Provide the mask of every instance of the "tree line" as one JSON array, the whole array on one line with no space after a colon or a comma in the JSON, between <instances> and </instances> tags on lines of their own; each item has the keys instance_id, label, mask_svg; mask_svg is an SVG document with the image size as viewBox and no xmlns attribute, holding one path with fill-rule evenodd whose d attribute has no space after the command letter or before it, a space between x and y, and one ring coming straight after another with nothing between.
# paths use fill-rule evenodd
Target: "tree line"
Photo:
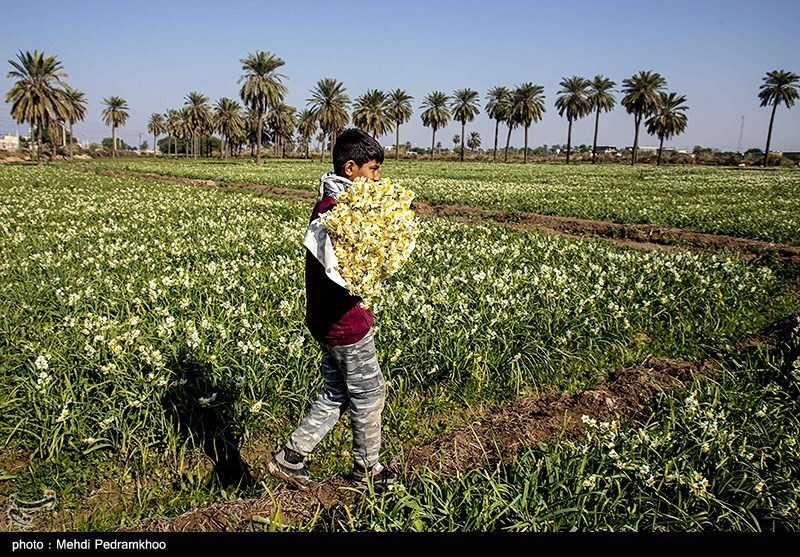
<instances>
[{"instance_id":1,"label":"tree line","mask_svg":"<svg viewBox=\"0 0 800 557\"><path fill-rule=\"evenodd\" d=\"M310 92L305 110L286 105L286 75L278 72L286 63L273 53L258 50L241 60L240 101L223 96L212 107L207 96L194 90L185 96L183 106L150 115L146 128L154 137L154 157L160 135L167 134L167 152L177 155L178 139L183 143L184 155L197 158L201 138L219 134L221 142L220 157L239 155L246 144L260 165L262 145L272 142L277 156L296 138L308 155L313 136L332 147L338 134L350 123L375 137L395 132L395 157L399 159L400 127L413 117L412 96L399 88L386 92L371 88L352 102L342 82L332 78L321 78ZM561 80L554 105L561 117L567 120L566 164L570 161L573 122L590 115L595 116L592 164L596 159L601 113L612 111L618 102L615 93L621 94L620 104L634 118L632 165L637 164L640 127L660 140L657 162L660 166L664 141L683 133L688 125L686 97L666 90L666 79L655 71L642 71L622 81L622 88L617 92L615 82L600 74L590 80L576 75ZM17 79L5 99L12 104L11 115L18 123L28 123L36 137L38 159L41 164L43 134L53 138L69 127L71 158L73 154L72 126L86 117L86 94L67 85L62 65L55 57L36 51L19 53L8 76ZM529 81L515 87L497 86L488 90L483 109L495 123L493 158L496 162L500 125L506 126L504 161L507 161L512 129L524 128L524 160L527 164L529 131L546 113L544 88ZM461 123L461 134L454 137L463 162L467 123L480 114L480 95L474 90L465 87L450 94L436 90L424 96L419 107L422 124L432 130L430 158L434 159L437 132L452 121ZM766 167L777 106L783 104L790 109L798 97L799 77L792 72L777 70L766 73L758 94L762 107L772 106L764 160ZM129 108L122 96L103 97L102 120L112 129L112 156L116 157L116 130L129 119ZM472 131L466 145L473 150L480 146L480 135Z\"/></svg>"}]
</instances>

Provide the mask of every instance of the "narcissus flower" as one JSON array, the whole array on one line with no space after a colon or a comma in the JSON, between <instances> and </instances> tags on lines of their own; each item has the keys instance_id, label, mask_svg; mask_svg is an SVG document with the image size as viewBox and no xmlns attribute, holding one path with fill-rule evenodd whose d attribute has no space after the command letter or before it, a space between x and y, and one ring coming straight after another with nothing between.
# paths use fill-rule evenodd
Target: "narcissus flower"
<instances>
[{"instance_id":1,"label":"narcissus flower","mask_svg":"<svg viewBox=\"0 0 800 557\"><path fill-rule=\"evenodd\" d=\"M415 194L410 190L388 180L376 181L358 178L338 198L336 207L319 217L330 234L338 263L337 268L351 294L362 298L362 307L369 307L374 299L380 295L384 280L396 273L409 258L415 247L418 234L418 224L415 213L410 207Z\"/></svg>"}]
</instances>

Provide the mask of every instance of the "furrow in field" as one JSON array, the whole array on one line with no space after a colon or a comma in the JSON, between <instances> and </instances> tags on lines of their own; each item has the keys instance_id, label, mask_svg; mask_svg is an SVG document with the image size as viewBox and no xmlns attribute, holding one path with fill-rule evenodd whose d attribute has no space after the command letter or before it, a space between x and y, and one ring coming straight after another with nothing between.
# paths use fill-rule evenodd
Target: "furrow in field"
<instances>
[{"instance_id":1,"label":"furrow in field","mask_svg":"<svg viewBox=\"0 0 800 557\"><path fill-rule=\"evenodd\" d=\"M656 393L681 386L695 378L713 377L718 369L714 356L700 361L691 361L648 357L641 364L620 370L600 385L571 394L553 394L536 399L521 398L505 405L498 411L420 446L409 447L391 463L406 474L427 469L445 475L451 475L472 468L508 464L527 448L558 439L577 439L587 427L580 417L587 415L599 421L614 419L637 420L642 418L641 409ZM254 523L263 526L275 521L283 526L307 521L338 504L353 505L360 493L343 477L333 477L303 492L283 485L257 498L218 503L206 508L193 510L173 518L152 520L133 525L122 531L248 531ZM785 346L799 315L792 315L776 322L758 334L746 336L737 341L736 348L741 352L765 348L772 352L778 352Z\"/></svg>"},{"instance_id":2,"label":"furrow in field","mask_svg":"<svg viewBox=\"0 0 800 557\"><path fill-rule=\"evenodd\" d=\"M530 212L513 212L462 205L445 204L433 205L416 201L411 206L421 215L445 218L471 224L490 222L501 224L515 230L535 230L570 237L591 236L609 240L619 245L646 250L660 249L669 250L681 247L708 250L734 250L746 257L773 255L789 268L800 269L800 247L724 235L705 233L671 227L643 224L625 224L572 217L549 215ZM101 174L136 177L164 183L175 183L197 186L260 190L270 194L301 201L312 201L315 197L315 192L243 182L227 182L171 177L158 174L100 169Z\"/></svg>"}]
</instances>

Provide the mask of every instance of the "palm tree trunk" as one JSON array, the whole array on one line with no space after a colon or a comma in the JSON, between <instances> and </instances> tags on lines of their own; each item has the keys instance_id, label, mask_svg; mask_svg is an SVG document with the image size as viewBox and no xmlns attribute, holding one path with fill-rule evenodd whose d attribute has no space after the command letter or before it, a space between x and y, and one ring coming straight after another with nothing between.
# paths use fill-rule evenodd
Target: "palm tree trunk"
<instances>
[{"instance_id":1,"label":"palm tree trunk","mask_svg":"<svg viewBox=\"0 0 800 557\"><path fill-rule=\"evenodd\" d=\"M464 142L465 126L465 122L462 122L461 146L460 160L463 162L464 160Z\"/></svg>"},{"instance_id":2,"label":"palm tree trunk","mask_svg":"<svg viewBox=\"0 0 800 557\"><path fill-rule=\"evenodd\" d=\"M633 148L632 157L632 166L636 164L637 160L638 148L638 142L640 122L640 117L635 115L635 132Z\"/></svg>"},{"instance_id":3,"label":"palm tree trunk","mask_svg":"<svg viewBox=\"0 0 800 557\"><path fill-rule=\"evenodd\" d=\"M157 134L154 133L154 137L153 154L154 159L156 158L157 144Z\"/></svg>"},{"instance_id":4,"label":"palm tree trunk","mask_svg":"<svg viewBox=\"0 0 800 557\"><path fill-rule=\"evenodd\" d=\"M66 147L66 123L62 121L61 127L62 125L62 147Z\"/></svg>"},{"instance_id":5,"label":"palm tree trunk","mask_svg":"<svg viewBox=\"0 0 800 557\"><path fill-rule=\"evenodd\" d=\"M116 126L112 126L112 158L116 158Z\"/></svg>"},{"instance_id":6,"label":"palm tree trunk","mask_svg":"<svg viewBox=\"0 0 800 557\"><path fill-rule=\"evenodd\" d=\"M766 168L768 165L768 159L770 147L771 140L771 136L773 128L774 119L778 103L777 99L773 106L773 110L772 110L766 146L763 165Z\"/></svg>"},{"instance_id":7,"label":"palm tree trunk","mask_svg":"<svg viewBox=\"0 0 800 557\"><path fill-rule=\"evenodd\" d=\"M592 155L592 164L595 164L596 160L596 155L597 141L599 125L600 108L598 106L596 117L595 130L594 135Z\"/></svg>"},{"instance_id":8,"label":"palm tree trunk","mask_svg":"<svg viewBox=\"0 0 800 557\"><path fill-rule=\"evenodd\" d=\"M262 137L263 123L263 113L260 109L259 112L258 127L256 131L256 164L260 164L261 160L260 146Z\"/></svg>"},{"instance_id":9,"label":"palm tree trunk","mask_svg":"<svg viewBox=\"0 0 800 557\"><path fill-rule=\"evenodd\" d=\"M660 166L661 164L662 155L663 149L664 136L660 136L660 143L657 160L657 166Z\"/></svg>"},{"instance_id":10,"label":"palm tree trunk","mask_svg":"<svg viewBox=\"0 0 800 557\"><path fill-rule=\"evenodd\" d=\"M434 159L434 155L435 137L436 130L437 129L433 128L432 136L431 153L431 161L435 160Z\"/></svg>"},{"instance_id":11,"label":"palm tree trunk","mask_svg":"<svg viewBox=\"0 0 800 557\"><path fill-rule=\"evenodd\" d=\"M524 163L527 163L528 149L528 131L529 127L527 124L525 127L525 133L524 150L525 148L524 155Z\"/></svg>"},{"instance_id":12,"label":"palm tree trunk","mask_svg":"<svg viewBox=\"0 0 800 557\"><path fill-rule=\"evenodd\" d=\"M508 152L510 143L510 139L512 128L510 124L508 124L508 129L507 140L505 148L505 151L504 162L507 162L508 156Z\"/></svg>"},{"instance_id":13,"label":"palm tree trunk","mask_svg":"<svg viewBox=\"0 0 800 557\"><path fill-rule=\"evenodd\" d=\"M571 135L573 120L568 118L568 141L567 145L566 162L567 166L569 164L571 147Z\"/></svg>"},{"instance_id":14,"label":"palm tree trunk","mask_svg":"<svg viewBox=\"0 0 800 557\"><path fill-rule=\"evenodd\" d=\"M54 161L57 154L58 141L59 131L59 125L60 124L56 123L52 125L51 124L49 132L51 143L51 149L50 162Z\"/></svg>"},{"instance_id":15,"label":"palm tree trunk","mask_svg":"<svg viewBox=\"0 0 800 557\"><path fill-rule=\"evenodd\" d=\"M42 156L42 123L40 118L37 128L37 133L38 137L37 142L37 165L43 165Z\"/></svg>"},{"instance_id":16,"label":"palm tree trunk","mask_svg":"<svg viewBox=\"0 0 800 557\"><path fill-rule=\"evenodd\" d=\"M497 149L498 139L499 124L500 120L498 119L497 118L496 123L494 141L493 162L496 162Z\"/></svg>"},{"instance_id":17,"label":"palm tree trunk","mask_svg":"<svg viewBox=\"0 0 800 557\"><path fill-rule=\"evenodd\" d=\"M399 129L400 123L398 120L396 127L396 136L395 155L395 159L399 161Z\"/></svg>"},{"instance_id":18,"label":"palm tree trunk","mask_svg":"<svg viewBox=\"0 0 800 557\"><path fill-rule=\"evenodd\" d=\"M73 124L74 123L70 122L70 160L74 160L74 147L73 128Z\"/></svg>"}]
</instances>

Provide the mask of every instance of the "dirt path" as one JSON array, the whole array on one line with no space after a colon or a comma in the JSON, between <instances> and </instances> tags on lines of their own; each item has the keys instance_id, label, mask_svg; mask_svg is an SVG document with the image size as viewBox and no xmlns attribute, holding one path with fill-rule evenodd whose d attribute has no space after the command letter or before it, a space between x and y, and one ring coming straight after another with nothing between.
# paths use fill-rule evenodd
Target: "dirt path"
<instances>
[{"instance_id":1,"label":"dirt path","mask_svg":"<svg viewBox=\"0 0 800 557\"><path fill-rule=\"evenodd\" d=\"M659 249L666 250L686 249L715 250L736 250L748 259L766 254L773 254L787 267L800 270L800 247L724 235L704 233L677 228L644 224L625 224L572 217L555 216L529 212L513 212L462 205L434 205L414 201L413 208L421 215L445 218L469 224L492 222L517 230L534 230L574 238L590 236L608 240L618 245L647 250ZM316 192L239 182L222 182L165 176L160 174L99 169L101 174L144 178L153 181L198 186L237 189L254 189L294 200L311 202L315 197Z\"/></svg>"},{"instance_id":2,"label":"dirt path","mask_svg":"<svg viewBox=\"0 0 800 557\"><path fill-rule=\"evenodd\" d=\"M656 393L677 387L693 379L711 377L719 371L713 357L697 362L647 357L641 364L618 371L600 385L571 394L555 393L537 399L523 398L508 403L498 411L437 438L422 446L410 447L393 459L392 464L405 474L425 469L447 475L460 470L512 462L524 449L560 438L575 439L580 437L586 426L581 419L584 414L599 421L644 419L643 407ZM308 520L337 504L352 505L358 494L345 479L337 477L324 481L309 491L301 491L282 485L258 498L219 503L169 519L153 519L125 529L132 531L242 531L251 529L256 522L258 528L266 527L273 518L283 525ZM755 351L765 348L771 351L784 350L800 315L795 314L775 323L758 334L741 338L735 345L740 352Z\"/></svg>"},{"instance_id":3,"label":"dirt path","mask_svg":"<svg viewBox=\"0 0 800 557\"><path fill-rule=\"evenodd\" d=\"M519 230L535 230L558 233L570 237L592 236L613 241L620 245L642 249L668 249L693 248L717 250L734 250L749 258L772 252L787 267L800 269L800 247L730 236L697 232L683 229L647 224L627 224L525 212L518 213L460 205L429 205L422 203L414 203L418 214L449 218L469 223L492 221Z\"/></svg>"},{"instance_id":4,"label":"dirt path","mask_svg":"<svg viewBox=\"0 0 800 557\"><path fill-rule=\"evenodd\" d=\"M714 365L709 361L698 363L675 360L651 359L637 366L622 370L601 385L572 394L555 394L537 399L522 398L505 405L497 412L461 427L422 446L410 447L390 463L405 474L427 468L445 474L476 467L511 461L526 448L558 438L562 433L568 438L577 438L585 427L580 418L586 414L598 420L629 418L657 391L675 387L693 376L705 376L714 372ZM255 516L269 520L280 508L280 523L304 521L336 504L352 505L357 495L344 478L336 477L318 484L313 490L301 491L281 485L259 498L220 503L169 519L157 519L134 526L129 530L160 531L241 531L249 528L251 519Z\"/></svg>"}]
</instances>

